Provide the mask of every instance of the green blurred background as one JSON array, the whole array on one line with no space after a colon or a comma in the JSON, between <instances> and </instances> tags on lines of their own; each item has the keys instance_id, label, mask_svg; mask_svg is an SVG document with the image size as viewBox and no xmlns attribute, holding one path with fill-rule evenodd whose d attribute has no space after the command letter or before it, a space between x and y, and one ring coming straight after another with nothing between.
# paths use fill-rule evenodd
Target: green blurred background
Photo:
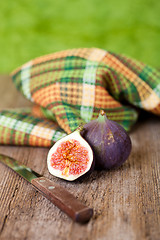
<instances>
[{"instance_id":1,"label":"green blurred background","mask_svg":"<svg viewBox=\"0 0 160 240\"><path fill-rule=\"evenodd\" d=\"M39 56L57 51L71 48L88 47L98 47L118 53L122 53L137 59L155 67L160 67L160 1L156 0L106 0L0 0L0 73L8 73L25 62Z\"/></svg>"}]
</instances>

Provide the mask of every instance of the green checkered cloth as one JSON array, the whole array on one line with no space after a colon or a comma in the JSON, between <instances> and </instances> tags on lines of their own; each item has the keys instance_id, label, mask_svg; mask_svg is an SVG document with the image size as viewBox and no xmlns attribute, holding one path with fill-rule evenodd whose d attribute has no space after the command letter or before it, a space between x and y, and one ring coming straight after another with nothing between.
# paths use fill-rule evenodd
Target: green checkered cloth
<instances>
[{"instance_id":1,"label":"green checkered cloth","mask_svg":"<svg viewBox=\"0 0 160 240\"><path fill-rule=\"evenodd\" d=\"M29 109L4 110L0 112L0 143L4 144L42 146L50 147L53 143L78 127L81 123L85 123L97 118L100 110L103 109L106 113L109 119L116 121L120 124L128 131L130 130L137 120L140 108L155 114L160 115L160 72L149 66L134 59L122 55L96 48L81 48L62 51L37 58L28 62L14 71L11 75L14 83L18 90L28 99L33 103L33 107Z\"/></svg>"}]
</instances>

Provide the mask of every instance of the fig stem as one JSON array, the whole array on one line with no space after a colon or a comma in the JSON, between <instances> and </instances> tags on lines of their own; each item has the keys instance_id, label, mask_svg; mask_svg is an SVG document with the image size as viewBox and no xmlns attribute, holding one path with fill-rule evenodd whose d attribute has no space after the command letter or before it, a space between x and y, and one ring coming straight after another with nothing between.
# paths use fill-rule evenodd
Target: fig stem
<instances>
[{"instance_id":1,"label":"fig stem","mask_svg":"<svg viewBox=\"0 0 160 240\"><path fill-rule=\"evenodd\" d=\"M105 114L104 110L101 109L100 111L100 115L104 116Z\"/></svg>"},{"instance_id":2,"label":"fig stem","mask_svg":"<svg viewBox=\"0 0 160 240\"><path fill-rule=\"evenodd\" d=\"M80 124L76 130L78 130L80 132L84 129L84 125L82 124Z\"/></svg>"},{"instance_id":3,"label":"fig stem","mask_svg":"<svg viewBox=\"0 0 160 240\"><path fill-rule=\"evenodd\" d=\"M107 119L107 117L104 110L100 110L98 120L100 122L105 122Z\"/></svg>"}]
</instances>

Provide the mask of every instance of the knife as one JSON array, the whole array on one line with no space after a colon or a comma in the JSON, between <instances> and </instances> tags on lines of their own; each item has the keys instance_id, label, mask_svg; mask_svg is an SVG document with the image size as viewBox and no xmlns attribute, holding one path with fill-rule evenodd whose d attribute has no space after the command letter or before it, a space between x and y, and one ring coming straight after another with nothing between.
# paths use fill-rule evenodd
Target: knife
<instances>
[{"instance_id":1,"label":"knife","mask_svg":"<svg viewBox=\"0 0 160 240\"><path fill-rule=\"evenodd\" d=\"M49 200L76 222L83 223L88 222L93 215L93 209L86 206L82 203L63 187L54 183L54 182L42 176L31 169L24 165L20 165L17 160L16 160L11 157L1 154L0 155L0 162L6 165L17 173L22 177L32 184L36 190L37 190L45 197Z\"/></svg>"}]
</instances>

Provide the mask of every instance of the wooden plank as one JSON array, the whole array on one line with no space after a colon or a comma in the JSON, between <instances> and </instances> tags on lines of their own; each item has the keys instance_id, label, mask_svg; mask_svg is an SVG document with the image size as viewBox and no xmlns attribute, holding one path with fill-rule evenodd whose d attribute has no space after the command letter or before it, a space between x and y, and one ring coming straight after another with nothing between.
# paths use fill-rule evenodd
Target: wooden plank
<instances>
[{"instance_id":1,"label":"wooden plank","mask_svg":"<svg viewBox=\"0 0 160 240\"><path fill-rule=\"evenodd\" d=\"M0 75L0 94L1 98L0 105L0 109L7 108L15 108L22 107L27 106L25 107L31 106L31 103L24 97L18 92L13 83L11 79L8 75Z\"/></svg>"},{"instance_id":2,"label":"wooden plank","mask_svg":"<svg viewBox=\"0 0 160 240\"><path fill-rule=\"evenodd\" d=\"M36 240L45 239L49 240L54 239L64 240L68 239L101 240L111 239L118 240L124 239L125 240L139 239L144 240L160 240L160 184L160 143L159 139L160 133L160 122L158 117L146 113L145 115L138 123L130 134L133 146L131 155L124 165L117 170L107 171L95 171L85 179L77 182L67 182L54 177L49 174L46 164L47 148L20 147L10 146L0 146L0 153L4 153L17 158L21 162L64 187L76 196L81 201L94 209L94 215L90 222L84 225L75 223L56 207L32 188L32 186L5 166L0 165L0 240L14 239L19 240ZM11 107L20 107L31 105L15 89L7 75L0 77L0 92L1 96L0 109Z\"/></svg>"}]
</instances>

